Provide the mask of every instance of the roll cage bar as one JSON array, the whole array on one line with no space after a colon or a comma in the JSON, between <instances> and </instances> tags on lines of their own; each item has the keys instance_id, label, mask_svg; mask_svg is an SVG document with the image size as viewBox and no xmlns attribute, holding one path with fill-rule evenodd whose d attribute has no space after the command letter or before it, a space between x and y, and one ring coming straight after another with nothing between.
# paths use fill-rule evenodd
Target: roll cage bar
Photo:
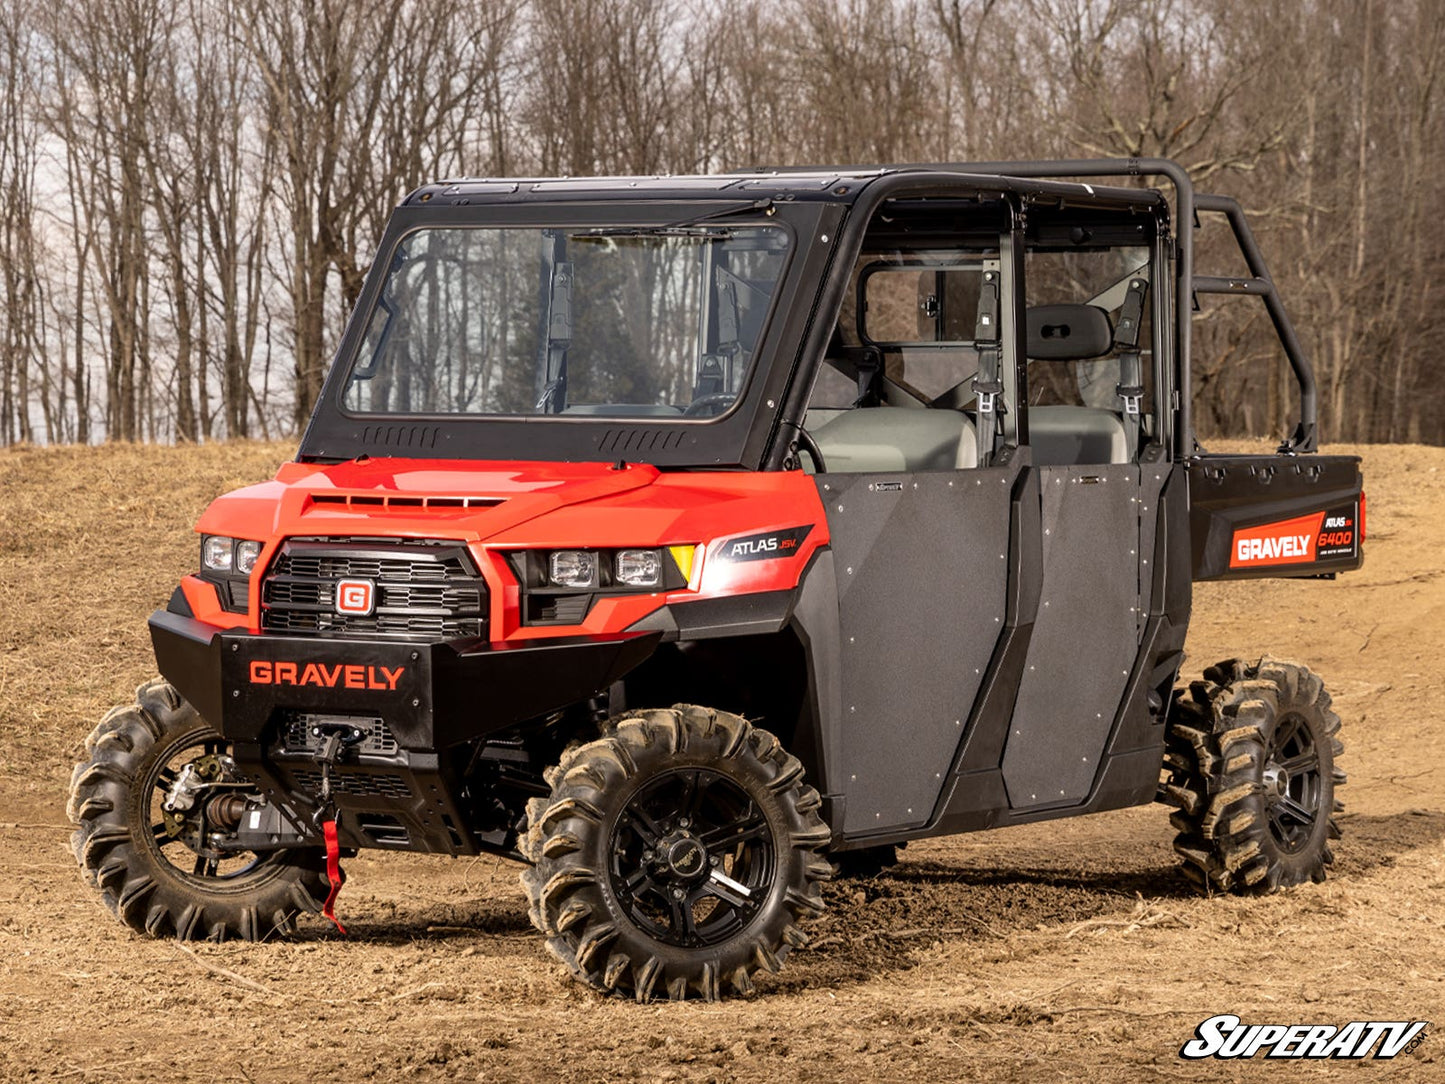
<instances>
[{"instance_id":1,"label":"roll cage bar","mask_svg":"<svg viewBox=\"0 0 1445 1084\"><path fill-rule=\"evenodd\" d=\"M895 167L901 171L923 170L936 174L993 175L1018 178L1165 177L1175 189L1176 221L1194 228L1178 227L1177 238L1175 326L1176 385L1179 398L1174 438L1176 456L1189 459L1200 450L1193 431L1191 362L1192 316L1199 294L1261 297L1299 387L1301 412L1293 434L1278 447L1281 453L1313 453L1317 446L1317 388L1312 366L1296 334L1240 204L1229 196L1196 193L1188 171L1177 162L1162 158L1103 158L1070 160L933 163ZM1249 268L1249 278L1235 278L1195 275L1193 230L1199 226L1198 212L1225 214L1235 241ZM895 173L868 187L867 193L879 197L889 181L917 174Z\"/></svg>"}]
</instances>

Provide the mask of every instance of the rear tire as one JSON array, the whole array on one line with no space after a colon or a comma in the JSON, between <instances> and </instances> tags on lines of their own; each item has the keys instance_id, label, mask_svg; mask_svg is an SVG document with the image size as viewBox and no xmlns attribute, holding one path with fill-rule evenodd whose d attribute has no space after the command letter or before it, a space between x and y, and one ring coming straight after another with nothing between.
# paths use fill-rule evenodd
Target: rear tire
<instances>
[{"instance_id":1,"label":"rear tire","mask_svg":"<svg viewBox=\"0 0 1445 1084\"><path fill-rule=\"evenodd\" d=\"M547 938L548 949L580 981L598 990L630 995L642 1003L655 997L719 999L725 990L747 995L760 968L776 972L792 950L807 941L796 923L823 911L818 883L831 877L832 865L817 852L830 841L830 830L820 817L818 793L802 781L802 765L770 734L735 715L692 706L632 713L615 721L600 739L569 752L548 774L552 796L531 802L524 852L534 865L522 873L533 923Z\"/></svg>"},{"instance_id":2,"label":"rear tire","mask_svg":"<svg viewBox=\"0 0 1445 1084\"><path fill-rule=\"evenodd\" d=\"M1160 800L1177 807L1170 821L1178 831L1173 847L1184 860L1183 873L1200 893L1266 894L1291 885L1323 881L1334 858L1329 842L1341 836L1333 815L1344 807L1333 796L1346 777L1334 764L1344 748L1338 737L1341 722L1320 679L1303 666L1266 659L1252 666L1232 659L1205 670L1204 678L1177 692L1168 723Z\"/></svg>"},{"instance_id":3,"label":"rear tire","mask_svg":"<svg viewBox=\"0 0 1445 1084\"><path fill-rule=\"evenodd\" d=\"M67 811L76 826L70 845L86 883L97 890L105 907L133 930L153 936L222 941L231 937L258 941L277 931L289 932L299 911L319 911L328 888L321 852L285 849L264 855L232 858L199 854L184 840L166 832L158 800L178 764L197 763L225 748L220 736L168 683L157 681L139 687L136 705L115 709L104 718L85 742L88 759L74 768ZM242 863L242 868L221 870L222 864Z\"/></svg>"}]
</instances>

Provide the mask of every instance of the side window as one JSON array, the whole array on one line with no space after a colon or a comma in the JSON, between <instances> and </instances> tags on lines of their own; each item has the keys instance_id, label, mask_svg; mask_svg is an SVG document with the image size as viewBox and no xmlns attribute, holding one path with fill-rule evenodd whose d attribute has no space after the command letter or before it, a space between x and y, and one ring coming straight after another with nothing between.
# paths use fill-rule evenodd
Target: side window
<instances>
[{"instance_id":1,"label":"side window","mask_svg":"<svg viewBox=\"0 0 1445 1084\"><path fill-rule=\"evenodd\" d=\"M1152 332L1149 298L1150 248L1142 246L1057 249L1031 247L1026 255L1025 280L1028 331L1026 380L1030 438L1034 462L1041 464L1118 463L1135 460L1141 441L1154 432Z\"/></svg>"},{"instance_id":2,"label":"side window","mask_svg":"<svg viewBox=\"0 0 1445 1084\"><path fill-rule=\"evenodd\" d=\"M967 261L929 263L917 260L901 263L879 261L860 268L858 290L860 297L856 330L861 341L875 345L883 352L888 380L929 404L972 377L978 367L978 352L974 340L979 298L985 267L997 270L998 260L981 258Z\"/></svg>"},{"instance_id":3,"label":"side window","mask_svg":"<svg viewBox=\"0 0 1445 1084\"><path fill-rule=\"evenodd\" d=\"M805 424L830 472L910 472L970 469L980 462L976 384L981 368L999 365L1000 250L996 244L971 247L945 242L946 247L865 246L854 269L832 342L816 376ZM981 297L987 301L985 325L993 334L979 337Z\"/></svg>"}]
</instances>

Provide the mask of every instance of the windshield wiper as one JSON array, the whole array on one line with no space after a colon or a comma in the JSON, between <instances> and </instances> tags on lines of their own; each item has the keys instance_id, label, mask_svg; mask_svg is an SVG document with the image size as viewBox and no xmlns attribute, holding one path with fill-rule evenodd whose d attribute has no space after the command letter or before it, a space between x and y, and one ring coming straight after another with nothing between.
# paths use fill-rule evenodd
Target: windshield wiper
<instances>
[{"instance_id":1,"label":"windshield wiper","mask_svg":"<svg viewBox=\"0 0 1445 1084\"><path fill-rule=\"evenodd\" d=\"M539 413L561 413L565 407L567 387L567 361L573 333L572 306L573 278L573 264L565 259L565 238L552 231L545 231L543 246L543 295L544 299L543 326L544 338L540 348L541 384L539 398L534 409Z\"/></svg>"},{"instance_id":2,"label":"windshield wiper","mask_svg":"<svg viewBox=\"0 0 1445 1084\"><path fill-rule=\"evenodd\" d=\"M705 238L711 240L727 240L733 237L732 231L724 227L646 226L625 226L621 227L598 227L567 235L568 241L585 243L590 241L617 238L667 237Z\"/></svg>"},{"instance_id":3,"label":"windshield wiper","mask_svg":"<svg viewBox=\"0 0 1445 1084\"><path fill-rule=\"evenodd\" d=\"M675 229L690 226L699 223L746 212L761 211L770 216L776 213L773 200L769 197L745 203L736 203L686 219L667 224L661 229Z\"/></svg>"},{"instance_id":4,"label":"windshield wiper","mask_svg":"<svg viewBox=\"0 0 1445 1084\"><path fill-rule=\"evenodd\" d=\"M728 241L734 234L727 228L700 225L716 219L752 212L762 212L771 217L775 212L774 202L770 197L744 203L731 203L721 208L689 218L655 226L635 225L591 228L566 235L568 240L585 242L591 239L656 236L669 237L698 237Z\"/></svg>"},{"instance_id":5,"label":"windshield wiper","mask_svg":"<svg viewBox=\"0 0 1445 1084\"><path fill-rule=\"evenodd\" d=\"M745 203L734 203L694 217L656 226L643 226L637 225L592 228L567 235L570 241L586 241L593 238L638 237L651 236L694 237L727 240L734 236L727 227L706 226L701 224L720 218L760 211L771 217L775 212L773 200L767 198Z\"/></svg>"}]
</instances>

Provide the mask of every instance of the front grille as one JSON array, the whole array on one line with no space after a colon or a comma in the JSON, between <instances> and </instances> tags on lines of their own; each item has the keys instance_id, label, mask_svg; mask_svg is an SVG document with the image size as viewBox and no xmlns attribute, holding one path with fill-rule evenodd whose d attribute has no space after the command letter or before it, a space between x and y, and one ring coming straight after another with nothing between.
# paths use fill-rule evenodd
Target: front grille
<instances>
[{"instance_id":1,"label":"front grille","mask_svg":"<svg viewBox=\"0 0 1445 1084\"><path fill-rule=\"evenodd\" d=\"M439 640L484 636L486 628L487 589L466 549L460 543L367 541L361 542L288 541L262 581L262 628L295 635ZM371 581L375 589L375 611L366 615L338 613L336 609L336 582L355 579Z\"/></svg>"}]
</instances>

